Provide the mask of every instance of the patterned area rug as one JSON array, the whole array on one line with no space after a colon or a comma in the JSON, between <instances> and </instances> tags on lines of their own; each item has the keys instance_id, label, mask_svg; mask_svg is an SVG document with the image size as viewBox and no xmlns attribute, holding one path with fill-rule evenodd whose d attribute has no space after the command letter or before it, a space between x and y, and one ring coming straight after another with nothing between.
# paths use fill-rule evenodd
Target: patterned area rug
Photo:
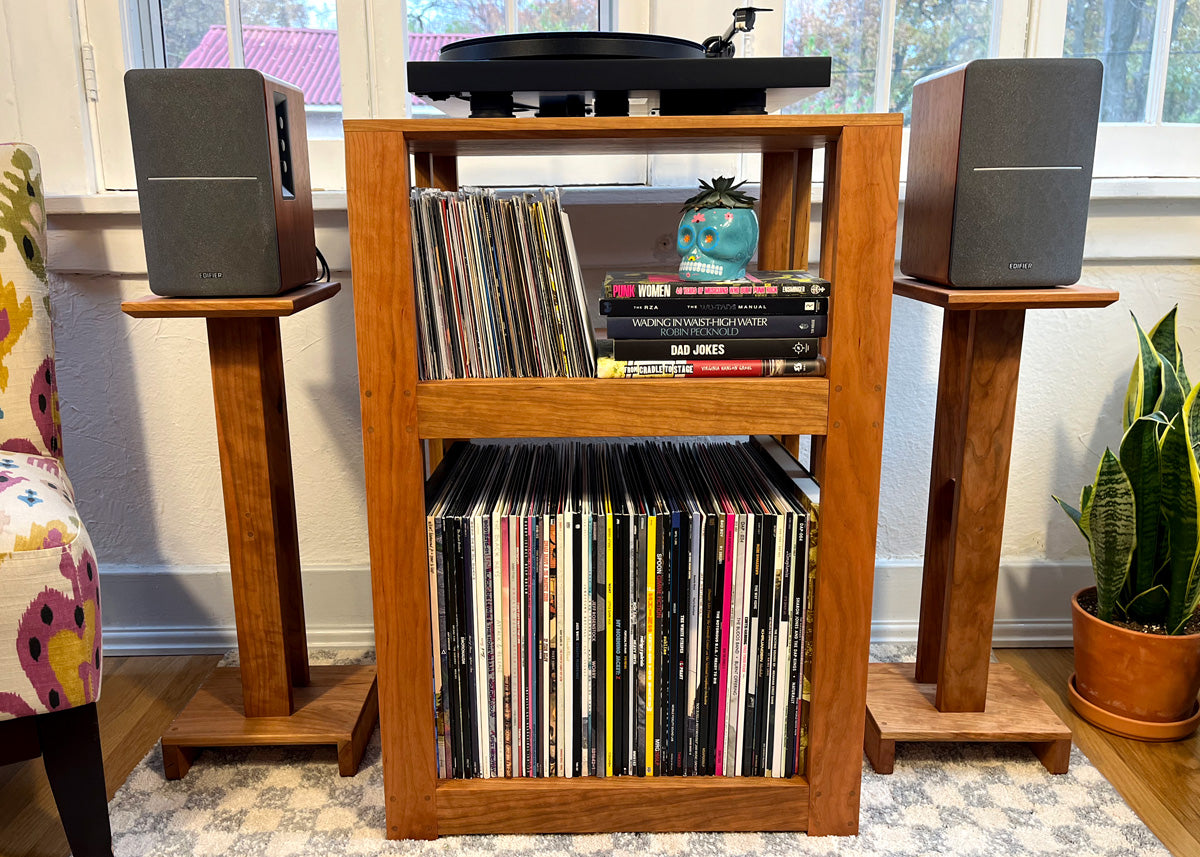
<instances>
[{"instance_id":1,"label":"patterned area rug","mask_svg":"<svg viewBox=\"0 0 1200 857\"><path fill-rule=\"evenodd\" d=\"M393 842L382 839L385 824L379 738L376 730L356 777L338 777L333 748L258 748L203 751L184 780L167 782L161 774L161 753L156 747L136 768L110 804L115 857L227 855L273 857L292 855L437 855L514 854L547 857L596 854L632 855L827 855L831 857L906 857L910 855L1069 855L1073 857L1169 854L1085 756L1073 749L1069 774L1051 776L1025 748L1002 745L928 744L898 745L894 774L877 776L864 760L860 836L810 838L797 834L626 834L445 837L434 842ZM314 653L313 663L369 661L370 653ZM912 648L872 647L873 660L911 660Z\"/></svg>"}]
</instances>

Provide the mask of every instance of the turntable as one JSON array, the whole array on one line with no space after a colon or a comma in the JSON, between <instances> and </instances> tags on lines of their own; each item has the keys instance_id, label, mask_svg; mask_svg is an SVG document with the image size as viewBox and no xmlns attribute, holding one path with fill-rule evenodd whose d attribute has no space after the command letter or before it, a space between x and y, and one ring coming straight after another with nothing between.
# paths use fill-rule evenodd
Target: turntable
<instances>
[{"instance_id":1,"label":"turntable","mask_svg":"<svg viewBox=\"0 0 1200 857\"><path fill-rule=\"evenodd\" d=\"M407 63L409 91L450 116L491 117L535 116L540 117L584 116L761 114L779 110L830 85L830 57L733 58L732 35L753 29L755 12L768 10L745 7L734 11L734 22L723 36L712 36L702 44L674 37L628 33L583 32L542 33L490 36L452 43L441 48L438 61Z\"/></svg>"}]
</instances>

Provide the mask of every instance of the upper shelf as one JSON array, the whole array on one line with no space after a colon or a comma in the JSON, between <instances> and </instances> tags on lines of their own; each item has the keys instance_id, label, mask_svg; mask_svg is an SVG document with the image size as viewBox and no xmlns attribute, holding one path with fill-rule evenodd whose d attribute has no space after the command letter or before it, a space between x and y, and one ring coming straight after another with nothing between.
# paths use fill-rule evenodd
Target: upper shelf
<instances>
[{"instance_id":1,"label":"upper shelf","mask_svg":"<svg viewBox=\"0 0 1200 857\"><path fill-rule=\"evenodd\" d=\"M421 382L417 385L417 424L421 438L662 436L772 434L826 434L828 422L829 382L824 378L660 379L589 379L535 378L527 379L476 379Z\"/></svg>"},{"instance_id":2,"label":"upper shelf","mask_svg":"<svg viewBox=\"0 0 1200 857\"><path fill-rule=\"evenodd\" d=\"M411 152L450 155L654 154L784 151L818 147L838 138L847 126L902 126L902 114L881 114L651 117L470 119L348 120L343 124L348 138L357 132L402 132Z\"/></svg>"}]
</instances>

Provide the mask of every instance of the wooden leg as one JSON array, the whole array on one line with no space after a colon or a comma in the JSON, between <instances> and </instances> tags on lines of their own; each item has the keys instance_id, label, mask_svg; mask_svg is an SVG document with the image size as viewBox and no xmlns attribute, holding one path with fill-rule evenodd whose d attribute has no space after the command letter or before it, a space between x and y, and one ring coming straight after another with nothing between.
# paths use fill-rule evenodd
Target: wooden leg
<instances>
[{"instance_id":1,"label":"wooden leg","mask_svg":"<svg viewBox=\"0 0 1200 857\"><path fill-rule=\"evenodd\" d=\"M36 758L40 753L37 729L34 717L26 716L0 721L0 766Z\"/></svg>"},{"instance_id":2,"label":"wooden leg","mask_svg":"<svg viewBox=\"0 0 1200 857\"><path fill-rule=\"evenodd\" d=\"M309 678L300 575L298 542L278 318L209 318L208 331L239 650L242 668L244 709L248 717L287 716L293 712L293 685L308 685Z\"/></svg>"},{"instance_id":3,"label":"wooden leg","mask_svg":"<svg viewBox=\"0 0 1200 857\"><path fill-rule=\"evenodd\" d=\"M971 313L945 310L943 320L941 351L934 434L916 660L916 681L923 683L937 682L938 660L942 648L943 634L942 625L953 538L951 525L954 505L956 478L961 463L963 419L967 400L966 389L967 354L970 340Z\"/></svg>"},{"instance_id":4,"label":"wooden leg","mask_svg":"<svg viewBox=\"0 0 1200 857\"><path fill-rule=\"evenodd\" d=\"M1072 742L1069 738L1051 741L1041 742L1030 742L1028 746L1051 774L1066 774L1069 768L1070 754Z\"/></svg>"},{"instance_id":5,"label":"wooden leg","mask_svg":"<svg viewBox=\"0 0 1200 857\"><path fill-rule=\"evenodd\" d=\"M354 776L357 772L368 741L378 720L378 702L377 683L373 682L368 697L367 702L352 730L350 739L338 742L337 747L339 766L340 776Z\"/></svg>"},{"instance_id":6,"label":"wooden leg","mask_svg":"<svg viewBox=\"0 0 1200 857\"><path fill-rule=\"evenodd\" d=\"M192 763L200 752L200 748L178 746L163 741L161 746L163 758L164 777L169 780L182 779L190 769Z\"/></svg>"},{"instance_id":7,"label":"wooden leg","mask_svg":"<svg viewBox=\"0 0 1200 857\"><path fill-rule=\"evenodd\" d=\"M68 842L75 857L112 857L112 840L96 705L92 703L58 712L35 716L44 765Z\"/></svg>"},{"instance_id":8,"label":"wooden leg","mask_svg":"<svg viewBox=\"0 0 1200 857\"><path fill-rule=\"evenodd\" d=\"M936 703L939 711L959 712L984 711L987 701L988 674L1011 447L1025 309L970 311L966 368L967 381L961 444L951 525L952 542L944 608Z\"/></svg>"},{"instance_id":9,"label":"wooden leg","mask_svg":"<svg viewBox=\"0 0 1200 857\"><path fill-rule=\"evenodd\" d=\"M874 771L880 774L891 774L894 770L896 741L882 738L880 727L868 709L864 741L864 750Z\"/></svg>"}]
</instances>

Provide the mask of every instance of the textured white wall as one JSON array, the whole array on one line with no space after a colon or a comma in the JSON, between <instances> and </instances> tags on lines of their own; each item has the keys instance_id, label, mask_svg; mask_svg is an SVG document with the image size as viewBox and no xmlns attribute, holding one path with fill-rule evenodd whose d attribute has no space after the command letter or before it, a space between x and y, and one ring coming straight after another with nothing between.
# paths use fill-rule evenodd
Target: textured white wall
<instances>
[{"instance_id":1,"label":"textured white wall","mask_svg":"<svg viewBox=\"0 0 1200 857\"><path fill-rule=\"evenodd\" d=\"M198 320L134 320L120 313L119 301L148 293L145 276L60 273L53 278L65 449L80 505L107 573L106 627L111 648L154 649L222 648L233 639L227 552L204 323ZM1027 313L997 611L997 642L1066 642L1069 593L1088 581L1086 546L1049 497L1053 492L1076 498L1082 481L1090 479L1100 452L1120 439L1120 409L1134 344L1130 310L1148 326L1177 302L1180 306L1182 343L1200 368L1200 262L1146 260L1087 264L1083 282L1121 290L1121 302L1106 309L1038 310ZM311 640L332 644L369 641L371 613L351 280L343 274L343 291L330 301L281 321L301 548ZM875 599L875 638L906 639L915 634L942 316L940 310L897 297L893 312ZM576 206L572 214L587 277L593 291L605 269L668 265L675 255L657 248L658 233L673 234L676 206L644 206L616 219L610 206ZM143 266L134 217L60 217L52 240L68 268L133 271ZM319 230L319 242L344 259L347 239L340 214Z\"/></svg>"}]
</instances>

